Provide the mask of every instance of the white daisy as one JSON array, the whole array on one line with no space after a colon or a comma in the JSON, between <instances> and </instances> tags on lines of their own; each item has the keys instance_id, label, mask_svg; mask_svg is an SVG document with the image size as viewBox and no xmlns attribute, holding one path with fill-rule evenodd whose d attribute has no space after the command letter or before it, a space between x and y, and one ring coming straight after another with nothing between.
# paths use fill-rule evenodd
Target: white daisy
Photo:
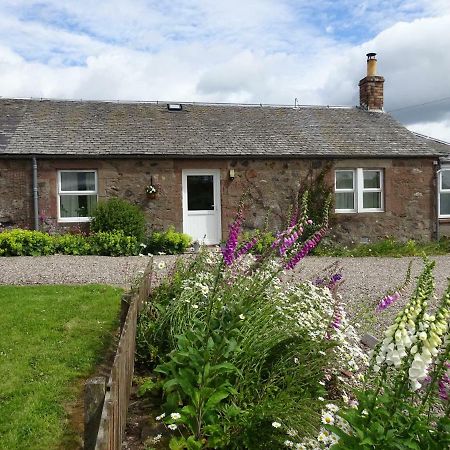
<instances>
[{"instance_id":1,"label":"white daisy","mask_svg":"<svg viewBox=\"0 0 450 450\"><path fill-rule=\"evenodd\" d=\"M322 423L329 425L333 425L334 423L334 417L330 412L326 412L322 414L322 419L321 417Z\"/></svg>"}]
</instances>

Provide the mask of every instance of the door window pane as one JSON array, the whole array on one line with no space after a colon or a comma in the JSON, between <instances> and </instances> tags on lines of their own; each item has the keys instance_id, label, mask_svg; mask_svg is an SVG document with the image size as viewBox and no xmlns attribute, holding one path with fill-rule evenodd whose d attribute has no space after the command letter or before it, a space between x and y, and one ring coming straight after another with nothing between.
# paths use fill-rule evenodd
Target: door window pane
<instances>
[{"instance_id":1,"label":"door window pane","mask_svg":"<svg viewBox=\"0 0 450 450\"><path fill-rule=\"evenodd\" d=\"M364 183L364 189L373 188L379 189L380 187L380 172L378 171L366 171L366 169L363 173Z\"/></svg>"},{"instance_id":2,"label":"door window pane","mask_svg":"<svg viewBox=\"0 0 450 450\"><path fill-rule=\"evenodd\" d=\"M381 193L379 192L364 192L363 195L363 208L369 208L380 209L381 207Z\"/></svg>"},{"instance_id":3,"label":"door window pane","mask_svg":"<svg viewBox=\"0 0 450 450\"><path fill-rule=\"evenodd\" d=\"M441 181L442 179L441 189L450 189L450 170L443 170L441 174Z\"/></svg>"},{"instance_id":4,"label":"door window pane","mask_svg":"<svg viewBox=\"0 0 450 450\"><path fill-rule=\"evenodd\" d=\"M213 175L187 175L187 189L188 209L189 211L206 210L214 210L214 194Z\"/></svg>"},{"instance_id":5,"label":"door window pane","mask_svg":"<svg viewBox=\"0 0 450 450\"><path fill-rule=\"evenodd\" d=\"M96 207L97 201L97 195L60 195L60 218L66 218L90 217L94 208Z\"/></svg>"},{"instance_id":6,"label":"door window pane","mask_svg":"<svg viewBox=\"0 0 450 450\"><path fill-rule=\"evenodd\" d=\"M95 172L61 172L61 191L95 191Z\"/></svg>"},{"instance_id":7,"label":"door window pane","mask_svg":"<svg viewBox=\"0 0 450 450\"><path fill-rule=\"evenodd\" d=\"M344 193L336 193L336 209L339 210L353 210L355 206L354 203L354 193L352 192L346 192Z\"/></svg>"},{"instance_id":8,"label":"door window pane","mask_svg":"<svg viewBox=\"0 0 450 450\"><path fill-rule=\"evenodd\" d=\"M450 215L450 193L441 193L440 196L440 214L443 215Z\"/></svg>"},{"instance_id":9,"label":"door window pane","mask_svg":"<svg viewBox=\"0 0 450 450\"><path fill-rule=\"evenodd\" d=\"M354 172L352 171L336 171L336 189L353 189L354 185L353 178Z\"/></svg>"}]
</instances>

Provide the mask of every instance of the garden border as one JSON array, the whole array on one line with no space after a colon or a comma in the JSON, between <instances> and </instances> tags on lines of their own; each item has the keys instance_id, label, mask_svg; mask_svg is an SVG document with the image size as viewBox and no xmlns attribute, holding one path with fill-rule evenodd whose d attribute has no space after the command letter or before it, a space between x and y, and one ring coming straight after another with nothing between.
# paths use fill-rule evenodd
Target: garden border
<instances>
[{"instance_id":1,"label":"garden border","mask_svg":"<svg viewBox=\"0 0 450 450\"><path fill-rule=\"evenodd\" d=\"M143 304L150 297L153 261L152 257L136 290L124 295L122 299L121 326L120 336L109 378L106 384L98 383L98 378L93 378L86 383L85 412L89 411L90 417L85 417L85 449L106 450L118 450L122 449L122 443L126 422L128 406L134 370L135 344L137 320L138 314ZM98 390L94 395L93 390Z\"/></svg>"}]
</instances>

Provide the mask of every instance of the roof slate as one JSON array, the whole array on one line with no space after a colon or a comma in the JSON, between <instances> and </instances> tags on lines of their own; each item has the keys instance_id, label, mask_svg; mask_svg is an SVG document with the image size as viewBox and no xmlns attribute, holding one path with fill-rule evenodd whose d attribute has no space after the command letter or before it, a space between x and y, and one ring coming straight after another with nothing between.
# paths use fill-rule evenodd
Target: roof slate
<instances>
[{"instance_id":1,"label":"roof slate","mask_svg":"<svg viewBox=\"0 0 450 450\"><path fill-rule=\"evenodd\" d=\"M144 103L116 103L110 102L0 99L0 155L16 155L98 157L138 156L192 158L205 157L399 157L437 156L443 152L426 140L419 138L386 113L364 111L358 108L300 107L184 104L182 111L168 111L166 104Z\"/></svg>"}]
</instances>

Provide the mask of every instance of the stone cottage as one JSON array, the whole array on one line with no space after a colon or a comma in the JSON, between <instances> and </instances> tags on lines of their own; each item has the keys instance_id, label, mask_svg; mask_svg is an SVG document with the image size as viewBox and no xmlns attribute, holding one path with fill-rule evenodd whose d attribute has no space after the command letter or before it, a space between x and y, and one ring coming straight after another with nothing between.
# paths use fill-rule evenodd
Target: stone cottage
<instances>
[{"instance_id":1,"label":"stone cottage","mask_svg":"<svg viewBox=\"0 0 450 450\"><path fill-rule=\"evenodd\" d=\"M302 183L326 169L326 181L334 190L333 235L344 240L372 240L388 235L429 240L450 231L450 145L413 134L383 111L383 77L376 75L376 54L368 54L368 74L360 82L360 107L321 107L172 103L128 103L118 102L0 99L0 223L23 227L39 227L39 217L44 215L61 228L87 222L98 200L119 196L141 206L152 229L163 229L172 226L208 244L217 244L225 237L242 193L249 190L253 201L246 220L253 226L261 226L269 210L272 227L278 227L286 216L288 206Z\"/></svg>"}]
</instances>

